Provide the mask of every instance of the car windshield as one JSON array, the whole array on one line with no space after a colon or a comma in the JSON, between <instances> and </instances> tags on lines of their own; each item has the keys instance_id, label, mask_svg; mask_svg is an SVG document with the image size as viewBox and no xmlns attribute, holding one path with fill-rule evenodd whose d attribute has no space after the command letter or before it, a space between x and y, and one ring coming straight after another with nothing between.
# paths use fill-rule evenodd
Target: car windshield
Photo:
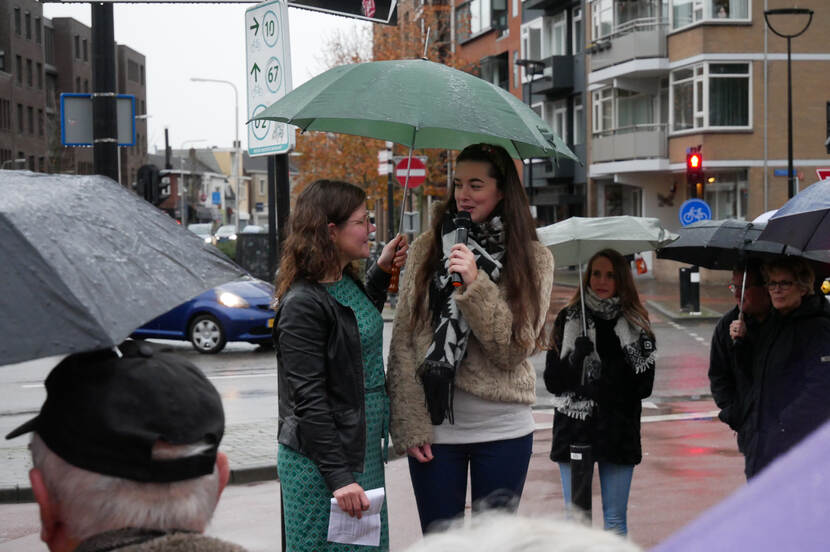
<instances>
[{"instance_id":1,"label":"car windshield","mask_svg":"<svg viewBox=\"0 0 830 552\"><path fill-rule=\"evenodd\" d=\"M187 226L188 230L196 234L201 235L209 235L212 226L209 222L205 224L192 224Z\"/></svg>"},{"instance_id":2,"label":"car windshield","mask_svg":"<svg viewBox=\"0 0 830 552\"><path fill-rule=\"evenodd\" d=\"M231 225L224 225L226 226L221 226L216 232L217 237L218 236L228 236L235 233L235 226Z\"/></svg>"}]
</instances>

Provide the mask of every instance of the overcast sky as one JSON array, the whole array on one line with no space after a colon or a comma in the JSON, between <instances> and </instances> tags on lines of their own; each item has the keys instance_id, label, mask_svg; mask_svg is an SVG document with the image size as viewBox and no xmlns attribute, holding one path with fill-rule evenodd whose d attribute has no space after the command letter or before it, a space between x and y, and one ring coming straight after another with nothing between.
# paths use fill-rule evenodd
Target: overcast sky
<instances>
[{"instance_id":1,"label":"overcast sky","mask_svg":"<svg viewBox=\"0 0 830 552\"><path fill-rule=\"evenodd\" d=\"M146 55L148 134L148 149L152 153L155 147L164 148L164 126L169 128L171 146L178 149L184 141L205 139L192 147L231 147L234 136L234 95L231 87L224 84L190 82L191 76L234 81L239 94L239 134L243 149L247 147L246 112L244 12L251 4L115 4L114 9L115 40ZM311 11L289 8L289 19L293 82L294 88L323 70L322 52L327 40L338 32L351 33L354 26L367 26L371 23ZM87 25L91 25L91 8L89 4L67 4L43 3L44 17L72 17Z\"/></svg>"}]
</instances>

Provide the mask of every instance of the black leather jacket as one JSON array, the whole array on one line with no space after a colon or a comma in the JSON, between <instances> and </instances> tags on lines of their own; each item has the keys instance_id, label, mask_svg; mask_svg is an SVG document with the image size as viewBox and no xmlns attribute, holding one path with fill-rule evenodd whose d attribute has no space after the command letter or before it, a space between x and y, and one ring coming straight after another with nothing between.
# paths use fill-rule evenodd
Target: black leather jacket
<instances>
[{"instance_id":1,"label":"black leather jacket","mask_svg":"<svg viewBox=\"0 0 830 552\"><path fill-rule=\"evenodd\" d=\"M278 364L278 386L279 408L278 442L305 455L315 462L331 491L355 482L352 472L362 472L366 439L363 366L359 330L354 311L338 303L319 283L297 280L280 300L276 313L273 334ZM375 265L368 270L366 288L358 283L378 310L382 310L390 277Z\"/></svg>"}]
</instances>

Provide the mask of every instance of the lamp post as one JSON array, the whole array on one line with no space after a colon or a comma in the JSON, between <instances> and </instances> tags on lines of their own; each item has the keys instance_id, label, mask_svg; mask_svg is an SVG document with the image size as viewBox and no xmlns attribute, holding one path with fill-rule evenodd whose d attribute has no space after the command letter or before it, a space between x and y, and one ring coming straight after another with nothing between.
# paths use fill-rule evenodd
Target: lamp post
<instances>
[{"instance_id":1,"label":"lamp post","mask_svg":"<svg viewBox=\"0 0 830 552\"><path fill-rule=\"evenodd\" d=\"M544 62L536 60L522 58L515 61L516 65L523 67L529 72L530 78L527 83L527 100L528 106L532 108L533 101L532 94L532 86L536 75L543 73L545 66ZM533 158L530 158L528 165L528 181L527 186L529 190L529 194L532 200L533 188Z\"/></svg>"},{"instance_id":2,"label":"lamp post","mask_svg":"<svg viewBox=\"0 0 830 552\"><path fill-rule=\"evenodd\" d=\"M241 163L240 145L239 137L238 98L238 91L236 86L233 82L226 80L195 77L191 77L190 81L199 82L207 82L220 83L229 85L233 88L235 104L234 111L235 125L234 156L234 160L232 164L232 172L234 179L236 200L234 214L236 233L240 232L239 214L240 192L240 179L239 170Z\"/></svg>"},{"instance_id":3,"label":"lamp post","mask_svg":"<svg viewBox=\"0 0 830 552\"><path fill-rule=\"evenodd\" d=\"M805 32L811 23L813 15L813 10L804 8L783 8L765 10L764 15L766 23L770 30L775 34L787 40L787 83L788 105L788 197L791 198L796 194L793 172L793 158L792 101L791 66L791 39L799 36ZM783 15L809 15L806 25L798 32L794 34L787 34L776 30L770 22L770 16L780 16Z\"/></svg>"},{"instance_id":4,"label":"lamp post","mask_svg":"<svg viewBox=\"0 0 830 552\"><path fill-rule=\"evenodd\" d=\"M181 225L186 228L187 224L187 206L186 197L184 189L184 172L183 167L184 153L180 154L180 174L178 190L181 197ZM187 144L197 143L207 141L204 139L196 139L194 140L186 140L181 145L181 150L183 153Z\"/></svg>"}]
</instances>

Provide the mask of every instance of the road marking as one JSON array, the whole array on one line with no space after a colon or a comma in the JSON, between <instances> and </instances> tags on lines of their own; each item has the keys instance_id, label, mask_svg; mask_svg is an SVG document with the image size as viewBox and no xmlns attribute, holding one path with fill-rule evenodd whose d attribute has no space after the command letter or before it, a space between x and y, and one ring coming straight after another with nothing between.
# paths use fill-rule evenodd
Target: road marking
<instances>
[{"instance_id":1,"label":"road marking","mask_svg":"<svg viewBox=\"0 0 830 552\"><path fill-rule=\"evenodd\" d=\"M701 342L706 342L706 339L702 337L695 337L695 339Z\"/></svg>"},{"instance_id":2,"label":"road marking","mask_svg":"<svg viewBox=\"0 0 830 552\"><path fill-rule=\"evenodd\" d=\"M208 379L211 380L235 379L252 378L261 378L266 377L271 378L277 375L274 373L264 373L262 374L253 374L231 375L209 376ZM44 383L39 383L35 384L22 384L21 388L27 389L36 388L40 388L44 387Z\"/></svg>"}]
</instances>

